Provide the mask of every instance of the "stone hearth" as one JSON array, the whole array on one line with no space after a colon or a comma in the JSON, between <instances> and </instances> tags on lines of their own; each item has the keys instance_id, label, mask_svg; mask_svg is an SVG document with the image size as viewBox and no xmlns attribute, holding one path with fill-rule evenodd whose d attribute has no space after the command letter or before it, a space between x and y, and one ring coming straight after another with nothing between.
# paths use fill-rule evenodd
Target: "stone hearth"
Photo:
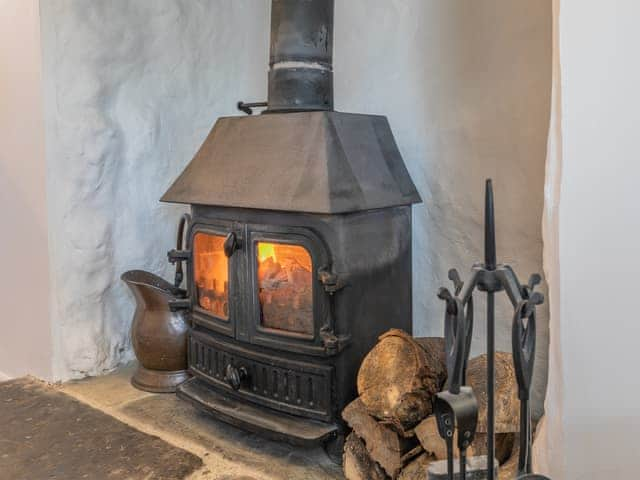
<instances>
[{"instance_id":1,"label":"stone hearth","mask_svg":"<svg viewBox=\"0 0 640 480\"><path fill-rule=\"evenodd\" d=\"M109 375L66 383L59 387L62 391L148 434L155 435L169 443L199 456L203 461L204 466L189 477L189 480L278 480L285 478L293 480L334 480L343 478L341 468L330 461L321 447L313 449L296 448L283 443L270 442L257 435L239 430L199 412L188 404L177 399L175 395L150 394L134 389L129 382L134 364Z\"/></svg>"}]
</instances>

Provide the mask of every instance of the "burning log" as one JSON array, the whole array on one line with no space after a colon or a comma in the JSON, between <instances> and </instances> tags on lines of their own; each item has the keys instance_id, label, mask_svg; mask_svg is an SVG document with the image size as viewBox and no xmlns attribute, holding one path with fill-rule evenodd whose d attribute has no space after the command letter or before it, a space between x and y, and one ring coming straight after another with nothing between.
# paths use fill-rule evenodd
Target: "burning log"
<instances>
[{"instance_id":1,"label":"burning log","mask_svg":"<svg viewBox=\"0 0 640 480\"><path fill-rule=\"evenodd\" d=\"M358 393L368 413L380 420L387 422L402 430L410 429L432 412L432 398L441 388L446 377L446 368L444 360L444 344L442 339L414 339L404 331L393 329L381 336L378 343L365 358L358 373L357 381Z\"/></svg>"},{"instance_id":2,"label":"burning log","mask_svg":"<svg viewBox=\"0 0 640 480\"><path fill-rule=\"evenodd\" d=\"M258 269L259 299L261 310L261 323L264 327L307 334L313 333L313 281L311 259L308 252L302 247L293 245L259 242L258 247Z\"/></svg>"}]
</instances>

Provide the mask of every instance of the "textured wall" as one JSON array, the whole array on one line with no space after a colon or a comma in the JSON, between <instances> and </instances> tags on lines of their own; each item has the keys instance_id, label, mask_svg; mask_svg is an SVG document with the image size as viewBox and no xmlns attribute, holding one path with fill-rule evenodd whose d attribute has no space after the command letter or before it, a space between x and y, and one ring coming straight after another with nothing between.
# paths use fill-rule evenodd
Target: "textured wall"
<instances>
[{"instance_id":1,"label":"textured wall","mask_svg":"<svg viewBox=\"0 0 640 480\"><path fill-rule=\"evenodd\" d=\"M128 328L133 310L133 300L118 277L128 269L143 268L169 277L165 251L173 248L178 209L160 204L158 199L192 156L218 116L233 113L237 99L262 99L266 94L267 2L251 0L176 0L132 1L49 0L42 2L42 19L47 117L47 157L49 170L52 276L55 285L52 305L56 379L98 374L131 357Z\"/></svg>"},{"instance_id":2,"label":"textured wall","mask_svg":"<svg viewBox=\"0 0 640 480\"><path fill-rule=\"evenodd\" d=\"M47 88L50 185L53 195L52 244L57 295L54 304L59 376L93 374L128 356L127 329L133 303L118 280L120 272L136 266L167 274L164 252L171 246L177 210L157 204L157 199L194 153L217 115L232 113L235 100L265 98L268 39L268 0L146 1L141 0L87 1L51 0L43 3ZM442 306L435 298L436 289L446 282L447 269L455 265L465 277L471 264L482 257L482 192L485 176L494 177L497 200L499 258L512 263L521 275L541 270L542 246L540 230L550 83L551 29L550 1L500 0L336 0L335 77L337 110L387 114L402 152L426 203L415 210L415 275L414 298L416 334L442 334ZM508 350L510 314L502 303L498 345ZM547 335L542 321L538 389L544 384ZM482 350L483 323L477 322L475 352Z\"/></svg>"},{"instance_id":3,"label":"textured wall","mask_svg":"<svg viewBox=\"0 0 640 480\"><path fill-rule=\"evenodd\" d=\"M550 106L552 17L550 0L487 0L472 2L464 0L337 0L336 7L335 73L336 109L387 114L413 178L425 202L414 210L414 331L420 335L442 335L443 305L434 296L439 286L448 285L447 270L456 266L465 279L472 264L483 259L483 193L485 177L493 177L496 197L498 260L511 263L524 282L530 273L542 271L542 241L541 228L545 159ZM543 310L540 320L536 397L537 413L541 411L546 374L548 335L546 314ZM497 346L509 351L512 310L503 295L497 301ZM484 351L484 302L477 302L474 352Z\"/></svg>"},{"instance_id":4,"label":"textured wall","mask_svg":"<svg viewBox=\"0 0 640 480\"><path fill-rule=\"evenodd\" d=\"M48 300L49 294L47 227L46 168L44 146L44 114L42 105L40 36L38 0L0 0L0 109L0 254L3 269L0 278L0 303L2 310L0 317L0 382L5 377L16 377L29 373L50 379L52 358Z\"/></svg>"}]
</instances>

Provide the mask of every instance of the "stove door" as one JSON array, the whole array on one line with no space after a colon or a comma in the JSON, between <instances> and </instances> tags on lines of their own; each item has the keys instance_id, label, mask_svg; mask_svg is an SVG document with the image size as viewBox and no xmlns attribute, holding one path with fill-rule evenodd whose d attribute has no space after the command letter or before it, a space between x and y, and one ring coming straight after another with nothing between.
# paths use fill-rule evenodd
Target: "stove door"
<instances>
[{"instance_id":1,"label":"stove door","mask_svg":"<svg viewBox=\"0 0 640 480\"><path fill-rule=\"evenodd\" d=\"M242 255L235 253L241 243L240 238L242 229L222 222L214 225L195 225L192 230L191 239L193 250L193 261L191 267L191 289L193 309L192 318L195 323L215 331L231 336L235 336L237 313L236 302L232 301L237 288L239 266L242 262ZM235 247L231 244L235 241Z\"/></svg>"},{"instance_id":2,"label":"stove door","mask_svg":"<svg viewBox=\"0 0 640 480\"><path fill-rule=\"evenodd\" d=\"M327 296L317 278L318 268L328 265L329 259L327 251L320 239L310 231L304 229L248 225L247 255L249 259L249 272L253 294L253 311L249 318L248 330L251 342L260 345L302 353L323 354L324 348L320 334L321 328L331 322Z\"/></svg>"}]
</instances>

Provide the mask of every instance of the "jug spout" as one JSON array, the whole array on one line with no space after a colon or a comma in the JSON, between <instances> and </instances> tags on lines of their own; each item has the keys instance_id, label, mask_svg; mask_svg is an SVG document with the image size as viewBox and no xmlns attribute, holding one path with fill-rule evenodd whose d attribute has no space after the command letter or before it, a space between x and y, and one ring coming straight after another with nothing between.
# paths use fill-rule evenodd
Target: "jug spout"
<instances>
[{"instance_id":1,"label":"jug spout","mask_svg":"<svg viewBox=\"0 0 640 480\"><path fill-rule=\"evenodd\" d=\"M171 300L182 298L186 295L185 291L176 287L169 282L154 274L143 270L133 270L123 273L121 278L129 287L133 293L139 306L150 309L156 310L169 309L168 305Z\"/></svg>"}]
</instances>

